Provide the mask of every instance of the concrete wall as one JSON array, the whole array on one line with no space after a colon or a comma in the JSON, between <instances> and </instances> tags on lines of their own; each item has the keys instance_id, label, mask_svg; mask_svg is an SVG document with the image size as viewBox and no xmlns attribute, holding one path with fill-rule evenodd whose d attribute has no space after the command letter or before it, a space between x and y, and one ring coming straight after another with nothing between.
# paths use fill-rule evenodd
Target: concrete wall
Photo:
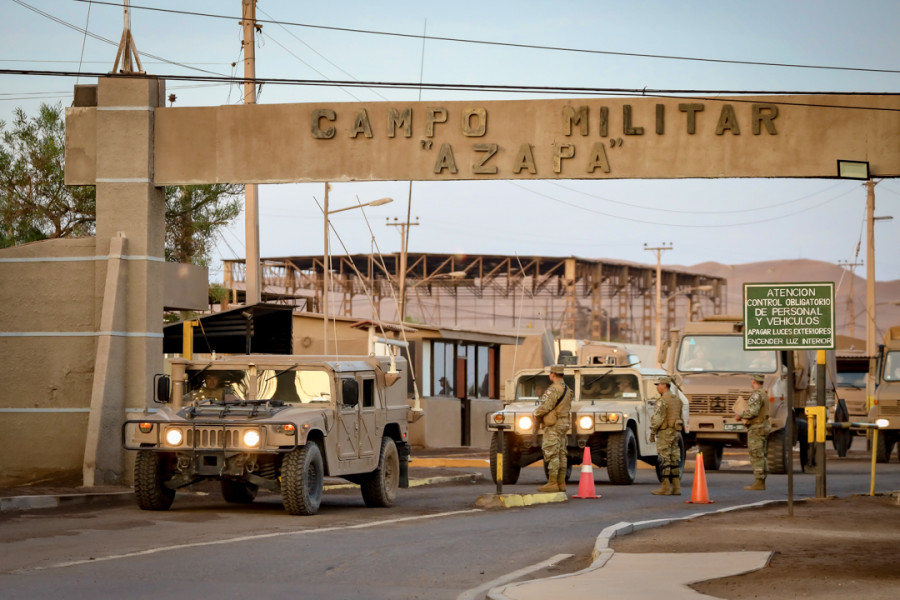
<instances>
[{"instance_id":1,"label":"concrete wall","mask_svg":"<svg viewBox=\"0 0 900 600\"><path fill-rule=\"evenodd\" d=\"M30 481L64 480L80 484L87 423L90 407L95 352L97 343L95 316L95 239L49 240L0 250L0 350L0 379L4 387L0 400L0 487Z\"/></svg>"},{"instance_id":2,"label":"concrete wall","mask_svg":"<svg viewBox=\"0 0 900 600\"><path fill-rule=\"evenodd\" d=\"M409 425L409 437L411 445L432 448L461 446L461 401L455 398L445 397L425 397L420 400L424 415L418 422ZM501 400L479 399L472 399L470 421L470 447L475 448L486 449L490 447L490 435L485 426L486 414L502 409L503 404Z\"/></svg>"}]
</instances>

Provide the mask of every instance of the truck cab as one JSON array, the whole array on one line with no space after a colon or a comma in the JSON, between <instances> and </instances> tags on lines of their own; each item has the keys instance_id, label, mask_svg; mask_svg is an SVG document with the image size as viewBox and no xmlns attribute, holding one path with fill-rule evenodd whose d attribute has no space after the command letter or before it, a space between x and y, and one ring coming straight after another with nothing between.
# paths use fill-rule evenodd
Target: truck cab
<instances>
[{"instance_id":1,"label":"truck cab","mask_svg":"<svg viewBox=\"0 0 900 600\"><path fill-rule=\"evenodd\" d=\"M868 414L868 421L874 423L882 419L885 426L879 427L876 451L877 461L884 463L889 462L893 449L897 446L898 459L900 456L900 388L900 326L893 326L886 333L883 346L880 347L877 365L877 383L873 403Z\"/></svg>"}]
</instances>

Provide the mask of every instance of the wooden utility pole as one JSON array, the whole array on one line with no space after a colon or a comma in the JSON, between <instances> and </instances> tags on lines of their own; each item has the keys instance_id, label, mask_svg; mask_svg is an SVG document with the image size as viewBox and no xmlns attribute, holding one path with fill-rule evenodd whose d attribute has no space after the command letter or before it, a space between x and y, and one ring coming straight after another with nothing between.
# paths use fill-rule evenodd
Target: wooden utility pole
<instances>
[{"instance_id":1,"label":"wooden utility pole","mask_svg":"<svg viewBox=\"0 0 900 600\"><path fill-rule=\"evenodd\" d=\"M129 8L129 0L124 0L123 4L124 10L124 25L122 35L114 63L113 73L144 73L140 61L138 53L131 31L131 22ZM137 65L137 72L133 69L132 61ZM119 69L119 64L121 58L122 64L121 72Z\"/></svg>"},{"instance_id":2,"label":"wooden utility pole","mask_svg":"<svg viewBox=\"0 0 900 600\"><path fill-rule=\"evenodd\" d=\"M850 278L848 304L849 324L849 337L855 337L855 322L854 299L854 294L853 289L855 276L853 271L854 267L863 265L863 262L838 261L838 264L843 267L848 267L850 274Z\"/></svg>"},{"instance_id":3,"label":"wooden utility pole","mask_svg":"<svg viewBox=\"0 0 900 600\"><path fill-rule=\"evenodd\" d=\"M261 282L260 271L258 188L257 184L245 184L245 202L246 280L245 302L248 307L261 301ZM255 58L255 31L262 28L256 22L256 0L242 0L242 14L244 69L244 105L256 105Z\"/></svg>"},{"instance_id":4,"label":"wooden utility pole","mask_svg":"<svg viewBox=\"0 0 900 600\"><path fill-rule=\"evenodd\" d=\"M674 249L672 243L667 244L663 243L660 247L648 247L645 242L643 249L656 252L656 297L655 320L655 339L657 359L657 369L661 366L658 359L661 343L661 252Z\"/></svg>"},{"instance_id":5,"label":"wooden utility pole","mask_svg":"<svg viewBox=\"0 0 900 600\"><path fill-rule=\"evenodd\" d=\"M876 368L876 345L875 336L876 332L875 317L875 267L874 244L874 222L875 196L874 192L875 184L874 180L870 178L866 183L867 193L867 256L866 261L867 265L866 294L866 353L869 358L869 368L866 379L866 404L867 410L872 406L874 399Z\"/></svg>"},{"instance_id":6,"label":"wooden utility pole","mask_svg":"<svg viewBox=\"0 0 900 600\"><path fill-rule=\"evenodd\" d=\"M406 284L408 241L408 231L411 226L416 226L420 224L417 217L415 222L411 222L408 215L407 220L401 222L395 217L394 222L388 222L386 226L396 226L400 227L401 243L401 251L400 262L397 275L398 281L398 321L401 323L405 322L406 312Z\"/></svg>"}]
</instances>

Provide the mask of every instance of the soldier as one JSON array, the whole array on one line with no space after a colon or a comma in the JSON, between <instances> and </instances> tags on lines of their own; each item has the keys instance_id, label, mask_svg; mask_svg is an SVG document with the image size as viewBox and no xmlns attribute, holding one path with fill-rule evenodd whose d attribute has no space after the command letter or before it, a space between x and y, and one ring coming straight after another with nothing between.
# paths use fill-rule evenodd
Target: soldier
<instances>
[{"instance_id":1,"label":"soldier","mask_svg":"<svg viewBox=\"0 0 900 600\"><path fill-rule=\"evenodd\" d=\"M661 377L655 381L660 397L655 406L655 412L651 418L650 437L651 442L656 441L658 458L660 464L662 477L659 488L651 492L655 495L681 495L680 480L680 448L676 441L684 425L682 417L682 400L670 390L672 380L668 377Z\"/></svg>"},{"instance_id":2,"label":"soldier","mask_svg":"<svg viewBox=\"0 0 900 600\"><path fill-rule=\"evenodd\" d=\"M564 383L564 367L556 364L550 368L550 385L541 397L539 406L534 413L537 423L543 422L544 428L542 443L543 459L548 471L548 482L536 490L540 492L565 492L567 463L567 433L570 423L572 392Z\"/></svg>"},{"instance_id":3,"label":"soldier","mask_svg":"<svg viewBox=\"0 0 900 600\"><path fill-rule=\"evenodd\" d=\"M217 400L222 401L224 398L224 389L222 383L222 376L218 373L209 371L204 373L204 382L203 387L197 389L190 393L190 399L195 401L204 400Z\"/></svg>"},{"instance_id":4,"label":"soldier","mask_svg":"<svg viewBox=\"0 0 900 600\"><path fill-rule=\"evenodd\" d=\"M745 490L764 491L767 467L766 456L767 435L770 431L768 399L768 395L763 386L765 380L764 375L754 373L751 377L751 385L753 390L749 398L747 408L742 412L735 415L735 420L743 422L747 428L747 443L756 483L744 487Z\"/></svg>"}]
</instances>

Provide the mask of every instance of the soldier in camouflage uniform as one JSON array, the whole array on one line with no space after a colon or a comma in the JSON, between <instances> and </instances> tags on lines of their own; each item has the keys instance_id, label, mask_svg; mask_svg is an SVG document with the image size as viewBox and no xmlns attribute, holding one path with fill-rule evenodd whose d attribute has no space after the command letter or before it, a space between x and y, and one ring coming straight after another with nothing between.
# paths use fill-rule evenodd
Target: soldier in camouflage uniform
<instances>
[{"instance_id":1,"label":"soldier in camouflage uniform","mask_svg":"<svg viewBox=\"0 0 900 600\"><path fill-rule=\"evenodd\" d=\"M747 443L756 483L744 487L744 490L765 491L765 484L767 465L766 453L767 437L770 431L769 416L768 395L763 386L765 378L760 374L753 374L751 384L753 390L748 401L748 406L743 412L735 415L735 419L744 423L747 428Z\"/></svg>"},{"instance_id":2,"label":"soldier in camouflage uniform","mask_svg":"<svg viewBox=\"0 0 900 600\"><path fill-rule=\"evenodd\" d=\"M570 423L572 392L564 383L564 368L560 365L553 365L550 370L550 376L551 384L541 397L540 404L534 413L537 423L541 423L552 410L556 416L556 421L553 425L544 424L542 443L543 459L548 471L548 483L538 488L538 492L553 492L560 491L565 492L566 488L567 452L567 433Z\"/></svg>"},{"instance_id":3,"label":"soldier in camouflage uniform","mask_svg":"<svg viewBox=\"0 0 900 600\"><path fill-rule=\"evenodd\" d=\"M203 387L197 389L191 392L189 396L191 401L210 400L217 400L222 401L224 398L224 390L222 382L222 378L219 373L211 372L206 372L204 375L204 382Z\"/></svg>"},{"instance_id":4,"label":"soldier in camouflage uniform","mask_svg":"<svg viewBox=\"0 0 900 600\"><path fill-rule=\"evenodd\" d=\"M661 482L659 488L651 492L655 495L681 495L680 480L680 449L677 439L684 425L682 417L683 404L681 398L671 392L671 378L663 377L656 380L657 389L661 398L656 402L654 414L651 418L650 441L656 441L658 458L661 469Z\"/></svg>"}]
</instances>

